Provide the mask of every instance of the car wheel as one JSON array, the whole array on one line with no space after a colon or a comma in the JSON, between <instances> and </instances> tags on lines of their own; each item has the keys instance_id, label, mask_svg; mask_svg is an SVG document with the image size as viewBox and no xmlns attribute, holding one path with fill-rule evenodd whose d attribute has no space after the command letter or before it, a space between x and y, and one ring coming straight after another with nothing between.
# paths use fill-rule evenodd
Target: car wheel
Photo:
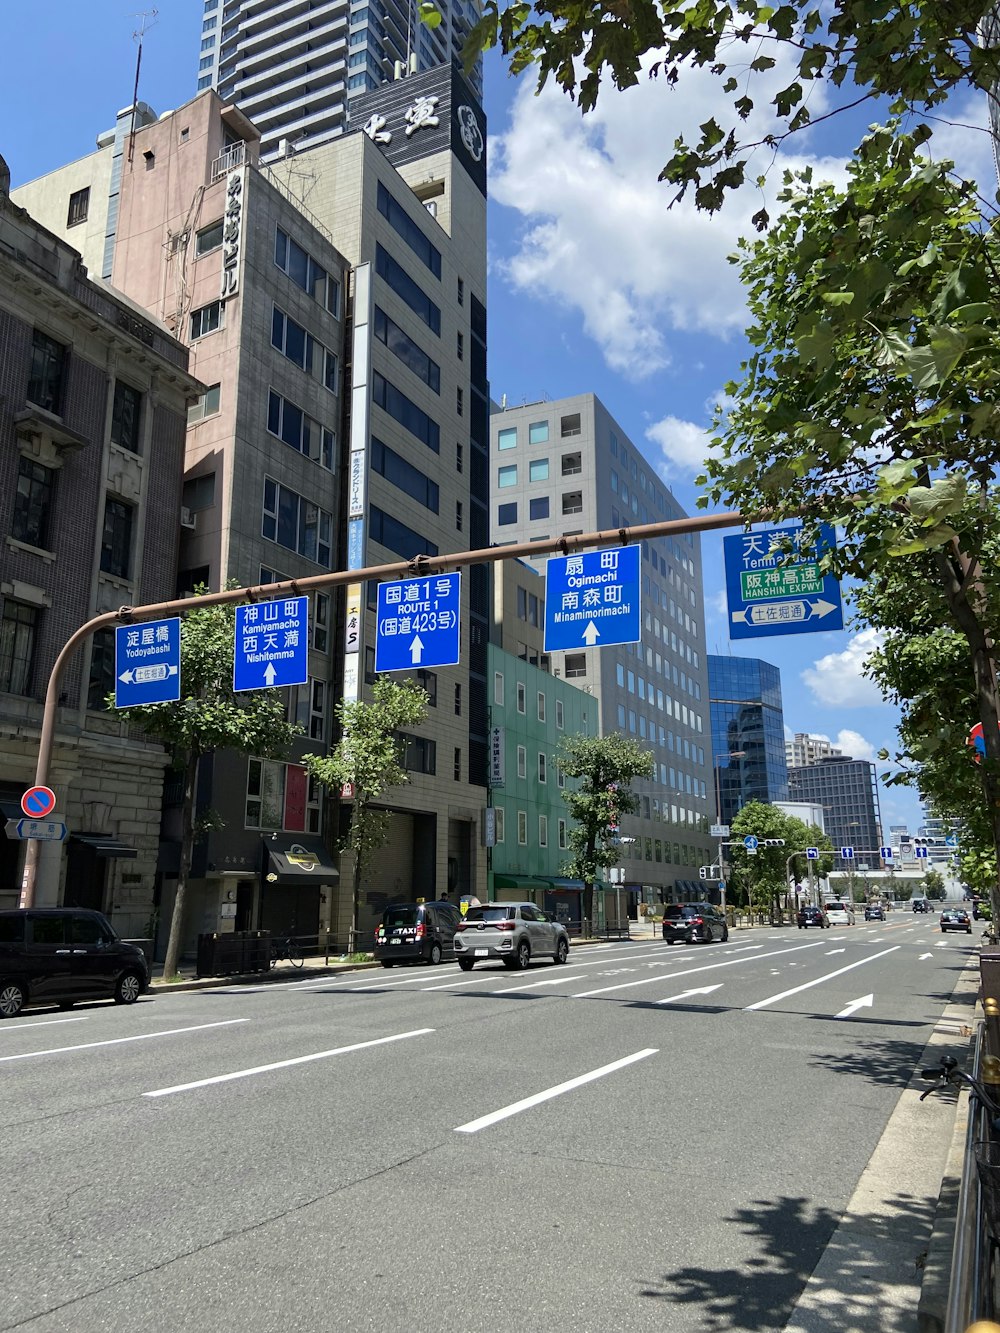
<instances>
[{"instance_id":1,"label":"car wheel","mask_svg":"<svg viewBox=\"0 0 1000 1333\"><path fill-rule=\"evenodd\" d=\"M393 961L388 959L381 960L381 967L388 969L393 967Z\"/></svg>"},{"instance_id":2,"label":"car wheel","mask_svg":"<svg viewBox=\"0 0 1000 1333\"><path fill-rule=\"evenodd\" d=\"M58 1009L61 1011L66 1011L70 1010L74 1007L75 1001L69 1000L65 1000L58 1003Z\"/></svg>"},{"instance_id":3,"label":"car wheel","mask_svg":"<svg viewBox=\"0 0 1000 1333\"><path fill-rule=\"evenodd\" d=\"M458 960L459 968L464 971L471 971L474 965L472 960L462 958Z\"/></svg>"},{"instance_id":4,"label":"car wheel","mask_svg":"<svg viewBox=\"0 0 1000 1333\"><path fill-rule=\"evenodd\" d=\"M802 924L799 924L798 928L801 930L805 928L806 927Z\"/></svg>"},{"instance_id":5,"label":"car wheel","mask_svg":"<svg viewBox=\"0 0 1000 1333\"><path fill-rule=\"evenodd\" d=\"M440 964L442 957L442 952L440 944L435 942L431 945L428 961L432 966L436 966Z\"/></svg>"},{"instance_id":6,"label":"car wheel","mask_svg":"<svg viewBox=\"0 0 1000 1333\"><path fill-rule=\"evenodd\" d=\"M115 987L114 998L117 1004L132 1004L136 1002L143 991L144 983L142 976L134 971L130 970L125 972L119 977Z\"/></svg>"},{"instance_id":7,"label":"car wheel","mask_svg":"<svg viewBox=\"0 0 1000 1333\"><path fill-rule=\"evenodd\" d=\"M561 965L566 964L568 960L569 946L566 939L560 938L557 943L556 949L554 955L554 962Z\"/></svg>"},{"instance_id":8,"label":"car wheel","mask_svg":"<svg viewBox=\"0 0 1000 1333\"><path fill-rule=\"evenodd\" d=\"M19 984L12 982L5 982L0 985L0 1019L15 1017L20 1013L26 1001L26 994L23 988Z\"/></svg>"},{"instance_id":9,"label":"car wheel","mask_svg":"<svg viewBox=\"0 0 1000 1333\"><path fill-rule=\"evenodd\" d=\"M514 959L512 964L519 970L524 970L528 968L530 961L530 947L527 941L522 941L519 945Z\"/></svg>"},{"instance_id":10,"label":"car wheel","mask_svg":"<svg viewBox=\"0 0 1000 1333\"><path fill-rule=\"evenodd\" d=\"M722 943L728 942L729 935L728 926L724 926L721 938Z\"/></svg>"},{"instance_id":11,"label":"car wheel","mask_svg":"<svg viewBox=\"0 0 1000 1333\"><path fill-rule=\"evenodd\" d=\"M968 929L967 927L966 933L972 934L972 930L971 925Z\"/></svg>"}]
</instances>

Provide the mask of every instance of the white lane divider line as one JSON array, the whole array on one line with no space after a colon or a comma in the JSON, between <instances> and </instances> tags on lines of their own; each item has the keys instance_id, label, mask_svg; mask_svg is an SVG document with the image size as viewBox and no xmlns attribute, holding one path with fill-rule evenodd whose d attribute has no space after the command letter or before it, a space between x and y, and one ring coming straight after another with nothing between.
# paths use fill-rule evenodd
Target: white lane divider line
<instances>
[{"instance_id":1,"label":"white lane divider line","mask_svg":"<svg viewBox=\"0 0 1000 1333\"><path fill-rule=\"evenodd\" d=\"M813 987L894 952L898 951L901 946L893 946L888 949L855 962L828 974L758 1002L744 1008L747 1012L761 1009L769 1005Z\"/></svg>"},{"instance_id":2,"label":"white lane divider line","mask_svg":"<svg viewBox=\"0 0 1000 1333\"><path fill-rule=\"evenodd\" d=\"M673 973L669 979L672 981L679 977L730 966L746 964L822 946L817 942L809 945L795 946L757 955L753 959L733 958L724 961ZM587 998L591 996L647 984L661 982L666 979L662 975L600 988L587 992L577 994L572 998Z\"/></svg>"},{"instance_id":3,"label":"white lane divider line","mask_svg":"<svg viewBox=\"0 0 1000 1333\"><path fill-rule=\"evenodd\" d=\"M500 1121L580 1087L658 1053L658 1048L646 1048L631 1055L543 1091L457 1127L454 1131L469 1134L475 1133Z\"/></svg>"},{"instance_id":4,"label":"white lane divider line","mask_svg":"<svg viewBox=\"0 0 1000 1333\"><path fill-rule=\"evenodd\" d=\"M425 1028L337 1048L245 1069L169 1087L149 1091L142 1094L146 1098L156 1098L248 1077L276 1070L313 1062L331 1057L432 1033L435 1029Z\"/></svg>"},{"instance_id":5,"label":"white lane divider line","mask_svg":"<svg viewBox=\"0 0 1000 1333\"><path fill-rule=\"evenodd\" d=\"M27 1028L44 1027L60 1024L82 1022L87 1020L86 1016L74 1016L74 1017L26 1022L0 1027L0 1034L15 1033Z\"/></svg>"},{"instance_id":6,"label":"white lane divider line","mask_svg":"<svg viewBox=\"0 0 1000 1333\"><path fill-rule=\"evenodd\" d=\"M99 1041L5 1056L0 1056L0 1063L12 1062L45 1056L155 1039L245 1023L250 1020L241 1018L210 1023L187 1027Z\"/></svg>"}]
</instances>

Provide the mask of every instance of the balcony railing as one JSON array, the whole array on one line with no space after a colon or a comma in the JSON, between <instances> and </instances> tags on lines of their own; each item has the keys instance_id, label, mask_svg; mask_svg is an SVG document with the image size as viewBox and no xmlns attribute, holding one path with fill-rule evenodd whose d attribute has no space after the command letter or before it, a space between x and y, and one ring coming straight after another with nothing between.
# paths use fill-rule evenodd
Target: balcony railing
<instances>
[{"instance_id":1,"label":"balcony railing","mask_svg":"<svg viewBox=\"0 0 1000 1333\"><path fill-rule=\"evenodd\" d=\"M227 175L232 171L242 166L245 160L245 143L241 142L233 145L213 161L211 168L211 179L213 183Z\"/></svg>"}]
</instances>

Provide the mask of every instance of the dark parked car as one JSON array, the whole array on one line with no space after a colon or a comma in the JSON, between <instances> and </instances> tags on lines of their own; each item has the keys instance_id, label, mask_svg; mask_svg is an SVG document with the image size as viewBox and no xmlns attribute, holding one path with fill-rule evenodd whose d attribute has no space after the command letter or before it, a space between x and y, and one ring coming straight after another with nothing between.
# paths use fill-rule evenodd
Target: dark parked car
<instances>
[{"instance_id":1,"label":"dark parked car","mask_svg":"<svg viewBox=\"0 0 1000 1333\"><path fill-rule=\"evenodd\" d=\"M426 962L436 965L444 958L454 958L454 937L461 919L459 909L449 902L433 901L419 904L413 902L392 904L385 909L375 933L374 957L387 969L397 962Z\"/></svg>"},{"instance_id":2,"label":"dark parked car","mask_svg":"<svg viewBox=\"0 0 1000 1333\"><path fill-rule=\"evenodd\" d=\"M949 930L961 930L972 934L972 924L968 913L965 909L955 908L950 908L942 911L940 917L940 928L943 933Z\"/></svg>"},{"instance_id":3,"label":"dark parked car","mask_svg":"<svg viewBox=\"0 0 1000 1333\"><path fill-rule=\"evenodd\" d=\"M724 917L717 908L708 903L697 902L665 906L662 928L663 939L672 946L675 942L688 943L703 942L707 943L717 939L724 942L728 939L728 927Z\"/></svg>"},{"instance_id":4,"label":"dark parked car","mask_svg":"<svg viewBox=\"0 0 1000 1333\"><path fill-rule=\"evenodd\" d=\"M925 913L933 911L932 905L928 899L924 898L914 898L912 901L912 911Z\"/></svg>"},{"instance_id":5,"label":"dark parked car","mask_svg":"<svg viewBox=\"0 0 1000 1333\"><path fill-rule=\"evenodd\" d=\"M802 929L810 927L829 928L830 922L826 914L821 907L814 905L804 905L797 913L797 922L798 928Z\"/></svg>"},{"instance_id":6,"label":"dark parked car","mask_svg":"<svg viewBox=\"0 0 1000 1333\"><path fill-rule=\"evenodd\" d=\"M865 908L865 921L872 920L885 921L885 912L883 908L880 904L867 904Z\"/></svg>"},{"instance_id":7,"label":"dark parked car","mask_svg":"<svg viewBox=\"0 0 1000 1333\"><path fill-rule=\"evenodd\" d=\"M45 909L0 910L0 1018L15 1017L25 1006L53 1004L66 1010L79 1001L113 998L116 1003L133 1004L148 987L150 970L139 946L121 940L105 916L95 911L65 908Z\"/></svg>"}]
</instances>

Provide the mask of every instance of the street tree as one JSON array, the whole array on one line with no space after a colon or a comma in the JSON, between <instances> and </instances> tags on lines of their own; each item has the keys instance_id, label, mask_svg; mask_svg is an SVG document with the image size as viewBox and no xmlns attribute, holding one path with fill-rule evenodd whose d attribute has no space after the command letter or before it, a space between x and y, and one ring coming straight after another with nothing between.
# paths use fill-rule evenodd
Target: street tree
<instances>
[{"instance_id":1,"label":"street tree","mask_svg":"<svg viewBox=\"0 0 1000 1333\"><path fill-rule=\"evenodd\" d=\"M498 46L513 73L536 71L539 89L552 79L588 113L605 87L628 89L644 78L660 79L666 94L683 95L693 71L708 71L716 80L711 114L701 125L696 143L677 138L659 178L676 187L677 198L692 188L698 208L713 211L721 207L727 193L765 172L775 152L788 137L830 116L869 103L874 109L889 106L894 114L936 112L954 92L977 90L987 96L1000 78L1000 60L992 0L953 0L889 6L881 0L786 0L770 6L755 0L703 0L682 6L667 0L633 0L628 5L608 6L593 0L485 0L481 17L467 41L465 59L471 64L485 48ZM754 219L759 227L767 224L763 211Z\"/></svg>"},{"instance_id":2,"label":"street tree","mask_svg":"<svg viewBox=\"0 0 1000 1333\"><path fill-rule=\"evenodd\" d=\"M328 755L306 754L302 760L309 774L338 796L346 785L353 789L350 828L339 849L351 851L353 858L351 941L356 939L359 923L361 890L365 874L375 854L386 843L392 814L380 804L388 791L409 782L400 732L420 724L427 717L428 693L410 681L399 683L384 675L373 686L371 700L341 700L334 710L341 736Z\"/></svg>"},{"instance_id":3,"label":"street tree","mask_svg":"<svg viewBox=\"0 0 1000 1333\"><path fill-rule=\"evenodd\" d=\"M180 701L115 710L113 695L108 698L109 709L124 721L140 725L145 734L163 743L183 775L180 860L163 973L165 980L176 975L182 941L184 909L193 848L197 835L217 825L217 815L204 811L196 821L196 781L200 758L215 751L231 750L263 758L284 756L302 729L286 721L284 699L278 691L265 689L235 693L232 686L235 643L235 610L226 604L197 608L197 596L208 590L197 588L191 610L183 617L180 632L180 675L182 695Z\"/></svg>"},{"instance_id":4,"label":"street tree","mask_svg":"<svg viewBox=\"0 0 1000 1333\"><path fill-rule=\"evenodd\" d=\"M944 878L938 870L931 868L924 875L921 882L922 893L927 898L940 901L946 898L946 890Z\"/></svg>"},{"instance_id":5,"label":"street tree","mask_svg":"<svg viewBox=\"0 0 1000 1333\"><path fill-rule=\"evenodd\" d=\"M816 847L822 854L812 863L814 875L824 879L833 867L830 840L816 827L787 814L774 805L758 801L751 801L743 806L731 822L730 849L736 884L743 889L751 910L773 911L779 898L789 891L789 872L797 882L807 874L810 863L805 853L807 848ZM757 851L749 851L743 840L751 835L757 839Z\"/></svg>"},{"instance_id":6,"label":"street tree","mask_svg":"<svg viewBox=\"0 0 1000 1333\"><path fill-rule=\"evenodd\" d=\"M819 520L840 525L843 541L823 556L823 567L866 583L881 579L897 560L921 554L933 572L944 622L961 638L972 675L977 719L983 725L986 757L980 768L993 848L1000 846L1000 727L995 673L996 607L1000 605L1000 570L986 558L995 537L994 472L1000 413L994 389L1000 363L1000 250L994 230L983 225L973 184L953 179L949 163L931 163L919 153L927 135L875 129L860 148L843 189L814 181L810 173L785 174L781 216L766 237L744 244L739 258L753 322L748 334L753 347L739 383L728 386L732 404L718 419L717 454L706 461L706 494L698 501L803 518L805 544L816 540ZM994 885L995 908L1000 909L1000 887Z\"/></svg>"},{"instance_id":7,"label":"street tree","mask_svg":"<svg viewBox=\"0 0 1000 1333\"><path fill-rule=\"evenodd\" d=\"M563 798L573 818L567 836L570 855L562 865L563 874L584 882L583 917L591 922L594 918L593 905L594 882L599 872L616 864L620 855L618 842L621 816L637 812L639 803L629 784L636 778L653 778L655 771L654 755L636 742L616 732L603 737L576 735L563 737L556 759L557 768L568 778L577 780L577 785L563 789Z\"/></svg>"}]
</instances>

